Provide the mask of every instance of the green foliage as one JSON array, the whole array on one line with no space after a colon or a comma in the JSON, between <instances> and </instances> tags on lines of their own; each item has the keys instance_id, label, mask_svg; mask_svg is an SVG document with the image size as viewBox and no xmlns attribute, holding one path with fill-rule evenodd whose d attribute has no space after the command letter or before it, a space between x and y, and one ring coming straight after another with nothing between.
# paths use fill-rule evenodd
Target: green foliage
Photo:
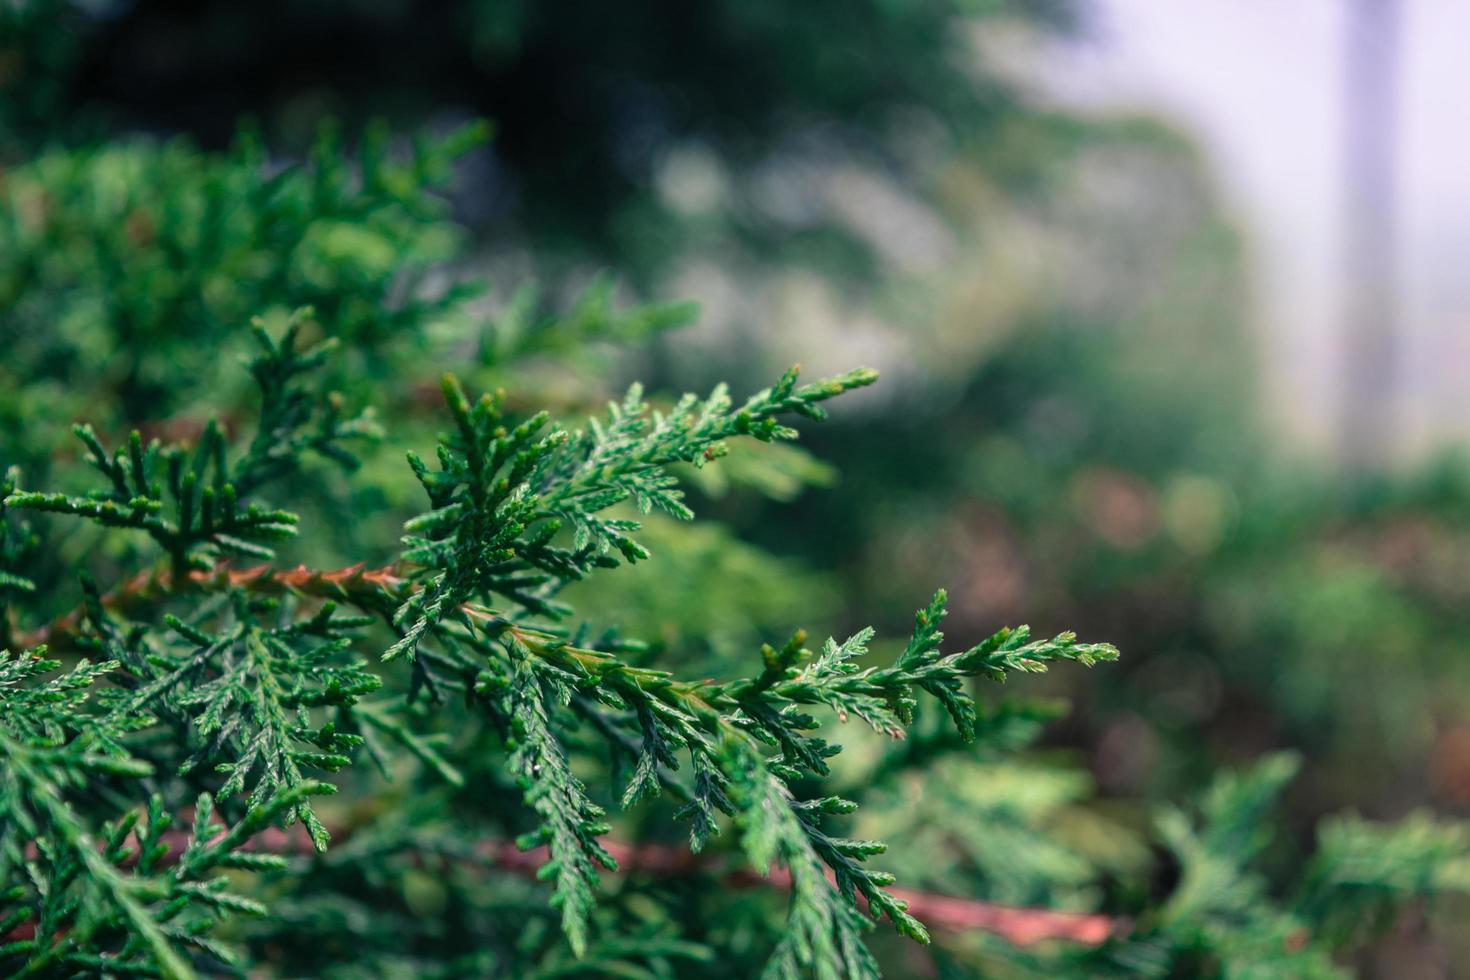
<instances>
[{"instance_id":1,"label":"green foliage","mask_svg":"<svg viewBox=\"0 0 1470 980\"><path fill-rule=\"evenodd\" d=\"M772 0L718 0L695 7L662 0L642 0L614 8L586 0L566 0L555 9L525 0L451 0L429 15L371 0L338 0L333 24L323 24L310 0L268 0L261 17L244 22L229 3L207 0L185 15L168 4L18 0L6 6L30 27L16 39L20 65L0 76L0 101L27 120L14 134L33 147L45 136L91 131L105 123L147 133L183 129L218 145L242 116L257 118L274 142L300 148L323 113L345 116L352 129L386 112L400 128L469 112L493 118L505 138L495 149L495 187L476 204L492 221L508 215L540 256L573 254L647 275L678 256L683 242L709 224L701 214L692 222L658 192L668 147L708 147L750 171L807 134L901 162L915 140L940 135L981 142L1031 112L1015 104L1006 82L968 44L971 29L993 23L1065 28L1079 19L1072 0L930 0L906 5L872 0L812 0L798 8ZM721 220L760 249L797 254L780 225L745 212ZM397 71L363 71L364 56L391 58ZM221 61L229 64L239 83L219 85ZM832 221L822 232L856 238ZM678 24L678 45L669 44L669 24Z\"/></svg>"},{"instance_id":2,"label":"green foliage","mask_svg":"<svg viewBox=\"0 0 1470 980\"><path fill-rule=\"evenodd\" d=\"M764 874L779 863L793 876L789 927L771 962L774 973L872 976L877 965L862 943L856 900L906 934L927 942L927 932L885 888L893 878L864 865L883 845L828 835L820 815L852 810L842 798L797 799L792 786L806 776L826 776L834 752L801 705L824 705L896 737L912 718L916 688L938 696L971 738L977 715L961 679L1043 669L1050 659L1108 660L1112 648L1059 639L1027 643L1025 631L1004 631L962 654L939 653L942 594L919 616L915 637L890 668L860 668L870 631L812 657L799 634L779 650L767 647L758 677L701 685L622 659L619 649L581 646L552 625L572 612L554 598L566 584L650 554L633 536L638 522L606 513L621 504L693 518L671 468L721 459L731 438L795 439L782 416L824 417L820 403L875 379L866 370L801 387L794 371L737 407L721 387L703 401L688 395L664 413L645 406L639 387L579 431L552 425L543 412L509 425L497 397L470 402L452 377L443 386L456 431L441 442L437 471L409 456L433 510L408 522L399 577L341 593L367 615L339 617L335 603L251 592L261 577L213 575L227 557L272 558L264 543L296 534L297 514L246 500L292 473L309 451L352 466L342 441L372 434L369 425L311 386L327 348L298 349L299 316L276 342L260 322L253 327L262 352L249 366L262 395L254 437L234 452L213 423L194 447L132 437L111 454L88 425L75 430L105 487L82 495L10 488L6 508L71 516L151 538L167 564L154 578L157 609L143 621L122 620L92 591L80 640L110 658L102 668L81 666L61 680L37 681L58 664L28 656L6 661L11 737L7 812L27 839L69 861L56 872L77 885L78 928L53 947L39 939L6 953L38 971L54 957L101 956L88 945L96 931L121 934L119 958L174 977L189 970L167 922L181 913L179 888L229 856L199 835L164 882L134 883L115 867L129 829L111 830L112 850L98 850L69 794L85 776L156 780L155 797L178 785L229 805L238 822L224 840L239 845L268 821L303 822L313 848L325 850L330 834L308 799L326 789L305 771L339 772L364 743L363 727L389 735L443 775L456 772L405 720L385 720L389 702L356 710L386 679L348 652L376 616L400 634L381 659L411 658L407 700L457 691L505 733L506 772L518 780L538 824L517 843L549 850L543 870L574 954L590 951L598 865L617 867L598 839L610 829L572 765L565 724L578 713L599 718L614 746L638 746L625 804L673 790L686 800L697 848L731 816L749 858ZM62 887L34 885L38 937L54 937L61 921L47 903ZM139 846L155 846L164 818L154 815ZM114 684L88 703L87 688L105 671ZM250 905L208 892L217 912ZM198 951L226 963L231 954L199 940ZM680 782L678 753L687 753L694 780ZM16 866L27 858L17 837L7 846ZM151 903L156 895L168 911L161 925ZM212 801L198 807L205 828Z\"/></svg>"},{"instance_id":3,"label":"green foliage","mask_svg":"<svg viewBox=\"0 0 1470 980\"><path fill-rule=\"evenodd\" d=\"M548 846L543 872L574 953L587 952L599 865L617 867L597 838L611 829L572 767L559 720L569 710L600 713L609 731L638 746L626 804L679 785L699 848L726 813L740 826L744 850L763 874L779 863L793 876L789 930L771 962L774 974L877 975L861 939L856 900L909 936L928 942L926 929L886 890L893 877L864 866L884 845L828 835L820 816L854 808L840 797L798 800L791 786L805 776L824 776L837 747L812 733L817 722L800 707L821 704L896 738L913 718L915 689L935 694L953 714L964 739L975 736L976 711L961 679L1042 670L1056 658L1091 663L1117 655L1106 645L1077 645L1070 635L1027 643L1025 630L1003 631L961 654L940 653L943 593L918 615L915 636L891 667L859 668L871 630L812 657L799 634L778 650L766 646L760 675L721 684L696 684L624 661L615 651L581 647L538 621L568 614L552 597L565 583L649 554L631 537L636 521L601 516L623 500L692 518L668 467L719 459L731 438L794 439L781 415L822 418L821 402L874 379L867 371L800 387L794 370L737 409L722 389L702 401L687 395L667 414L648 412L637 387L600 422L571 433L538 414L508 429L495 398L470 403L452 378L444 391L457 431L441 443L437 472L410 457L434 510L409 522L404 554L406 600L390 613L389 590L343 593L369 615L341 618L332 600L292 618L278 597L251 595L247 578L156 624L122 630L98 597L89 602L86 641L114 659L39 686L22 684L58 666L29 657L6 661L13 735L10 809L29 838L49 842L35 814L51 822L86 876L82 947L97 916L131 934L123 958L145 949L164 975L183 975L184 960L117 872L99 856L57 785L74 785L85 774L148 777L155 765L134 760L125 745L142 738L153 755L190 750L172 769L178 778L208 786L219 801L244 796L239 826L261 826L261 814L304 823L314 848L325 850L330 835L306 797L322 790L303 770L339 771L363 742L353 708L384 679L348 653L358 631L380 614L401 634L381 659L412 655L415 669L407 696L457 689L507 732L507 769L519 782L539 826L518 839L521 847ZM182 599L226 556L272 557L257 541L295 533L296 515L241 502L239 487L257 490L311 449L338 456L343 429L334 408L321 417L296 382L321 358L295 351L295 322L279 344L262 335L263 354L251 365L264 397L257 434L234 460L213 426L193 451L131 439L126 449L108 454L90 428L77 428L108 488L83 496L14 490L6 507L63 514L149 535L168 559L167 582ZM86 690L103 671L120 675L93 714L82 709ZM687 752L696 778L690 787L676 782L677 752Z\"/></svg>"},{"instance_id":4,"label":"green foliage","mask_svg":"<svg viewBox=\"0 0 1470 980\"><path fill-rule=\"evenodd\" d=\"M0 654L0 743L6 762L0 773L0 880L5 881L5 913L0 920L7 932L28 924L32 938L9 942L0 951L13 976L41 976L123 972L179 978L193 975L187 958L195 952L229 965L233 954L207 936L218 919L230 914L266 914L259 902L231 891L229 878L210 874L229 869L260 871L283 867L283 858L240 851L252 835L287 813L305 808L309 797L332 791L329 785L303 780L259 797L230 831L220 834L211 819L213 800L207 792L196 801L193 833L170 869L160 867L170 848L163 838L173 821L158 794L150 797L138 782L155 772L150 762L131 756L121 743L146 725L136 719L132 698L89 712L87 703L95 681L121 667L114 661L93 666L84 660L60 677L48 677L61 663L32 654L16 656ZM99 827L88 826L67 798L100 784L112 784L117 797L132 803Z\"/></svg>"},{"instance_id":5,"label":"green foliage","mask_svg":"<svg viewBox=\"0 0 1470 980\"><path fill-rule=\"evenodd\" d=\"M223 436L215 423L207 424L197 447L163 446L155 439L145 447L140 433L134 429L126 446L108 454L90 425L77 425L73 431L89 450L88 461L111 486L82 496L10 489L4 506L87 517L107 527L130 528L146 531L170 559L173 577L183 579L193 569L207 569L224 556L271 559L274 552L261 542L284 540L296 535L296 514L240 501L240 496L295 469L308 451L353 468L357 461L341 444L377 433L365 416L342 420L336 399L313 392L299 383L300 377L320 365L331 344L303 353L295 349L301 315L296 315L279 344L272 341L259 320L251 326L264 352L249 365L262 393L261 417L253 440L235 463L227 463Z\"/></svg>"},{"instance_id":6,"label":"green foliage","mask_svg":"<svg viewBox=\"0 0 1470 980\"><path fill-rule=\"evenodd\" d=\"M736 412L722 387L703 402L688 394L667 414L649 413L636 384L620 404L611 404L606 425L592 419L586 429L575 433L548 426L546 414L536 415L507 431L496 398L484 395L472 408L455 379L445 380L445 397L458 425L457 437L441 444L439 471L431 473L416 455L409 458L435 509L408 523L404 559L423 569L428 584L401 607L394 619L404 630L403 638L388 651L388 658L413 653L421 637L446 613L474 595L499 595L536 613L558 615L564 612L550 601L556 589L601 567L642 560L650 553L628 535L640 526L634 520L601 516L610 508L630 499L646 514L655 507L681 520L694 517L668 467L678 463L702 464L725 454L724 440L742 434L764 441L795 438L796 431L777 423L776 416L789 412L821 419L820 402L875 379L865 370L797 389L794 369L772 388L753 396ZM573 532L570 549L553 546L552 539L565 527Z\"/></svg>"},{"instance_id":7,"label":"green foliage","mask_svg":"<svg viewBox=\"0 0 1470 980\"><path fill-rule=\"evenodd\" d=\"M1360 944L1393 921L1385 912L1438 895L1466 890L1465 840L1470 827L1419 813L1396 825L1373 824L1356 817L1335 818L1321 827L1317 850L1305 869L1301 885L1283 896L1274 894L1266 878L1251 867L1272 838L1268 816L1281 791L1297 772L1300 760L1285 753L1267 757L1249 771L1220 776L1201 800L1197 821L1176 809L1165 810L1158 819L1160 837L1178 863L1180 879L1169 898L1145 920L1130 941L1106 952L1102 961L1130 975L1252 977L1346 977L1333 953Z\"/></svg>"},{"instance_id":8,"label":"green foliage","mask_svg":"<svg viewBox=\"0 0 1470 980\"><path fill-rule=\"evenodd\" d=\"M562 316L544 308L540 289L534 285L526 285L517 290L504 311L481 335L478 354L480 362L490 365L519 360L534 356L566 356L578 354L590 343L611 341L622 344L646 343L657 334L686 325L697 317L698 305L689 302L642 306L629 310L618 309L614 302L615 279L602 274L584 291L571 311Z\"/></svg>"},{"instance_id":9,"label":"green foliage","mask_svg":"<svg viewBox=\"0 0 1470 980\"><path fill-rule=\"evenodd\" d=\"M467 289L434 284L456 241L435 195L462 140L396 154L374 135L350 167L329 138L303 167L274 164L249 140L227 157L152 143L50 152L8 173L0 209L0 330L17 345L0 405L8 414L0 564L8 652L0 659L0 971L8 975L571 975L865 977L908 970L917 956L970 973L990 970L1324 974L1405 902L1464 890L1463 829L1418 817L1395 829L1345 819L1324 829L1317 855L1272 879L1259 870L1267 811L1292 768L1280 758L1219 784L1194 817L1168 810L1156 830L1181 876L1165 896L1112 880L1145 872L1142 843L1099 810L1088 779L1036 747L1056 704L989 697L983 682L1114 660L1114 647L1008 628L946 653L944 591L919 611L908 643L882 646L870 628L814 647L783 618L828 603L797 589L757 632L791 638L753 651L688 635L732 617L727 595L673 577L731 585L724 563L737 550L742 580L774 593L808 581L693 512L743 447L758 454L724 486L786 499L818 469L793 451L797 423L824 419L828 401L876 380L869 370L802 385L794 369L748 398L646 395L639 385L588 417L606 393L586 374L544 391L528 363L572 363L592 343L635 341L688 319L686 306L623 308L600 279L564 315L528 292L476 327L461 307ZM1131 913L1137 923L1092 953L1058 943L1040 949L925 924L895 875L876 866L890 837L905 886L941 888L949 901L1033 903L1076 912ZM449 368L495 393L475 398L446 374L447 428L431 462L386 452L428 442L422 381ZM679 600L681 630L646 629L615 598L634 579L650 595ZM81 452L56 453L55 420L80 416Z\"/></svg>"},{"instance_id":10,"label":"green foliage","mask_svg":"<svg viewBox=\"0 0 1470 980\"><path fill-rule=\"evenodd\" d=\"M83 150L54 150L7 172L0 194L0 336L7 349L0 413L6 418L10 459L34 469L51 456L54 421L86 414L102 427L161 421L199 406L228 417L249 394L240 386L231 355L248 350L238 326L258 315L276 317L310 305L322 333L344 348L335 365L363 373L364 364L420 342L428 325L453 312L473 290L465 285L436 290L425 281L432 264L451 257L457 239L433 190L446 181L450 162L485 137L483 127L470 127L450 137L400 148L379 128L365 135L354 160L344 159L337 136L327 128L304 165L274 165L257 138L245 132L229 156L200 154L181 141L165 144L136 140ZM19 393L47 389L56 400L42 413ZM272 398L271 411L296 410ZM104 417L83 408L88 402L102 406Z\"/></svg>"}]
</instances>

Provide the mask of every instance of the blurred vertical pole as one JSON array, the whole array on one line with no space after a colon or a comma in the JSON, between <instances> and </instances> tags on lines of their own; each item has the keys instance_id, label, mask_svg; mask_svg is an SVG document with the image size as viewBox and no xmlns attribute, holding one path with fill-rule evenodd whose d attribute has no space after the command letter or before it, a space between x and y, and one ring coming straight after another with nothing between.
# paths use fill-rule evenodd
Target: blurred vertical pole
<instances>
[{"instance_id":1,"label":"blurred vertical pole","mask_svg":"<svg viewBox=\"0 0 1470 980\"><path fill-rule=\"evenodd\" d=\"M1345 107L1345 211L1343 388L1340 394L1340 448L1345 464L1362 472L1383 466L1391 457L1399 356L1396 334L1395 209L1395 175L1399 17L1398 0L1346 0Z\"/></svg>"}]
</instances>

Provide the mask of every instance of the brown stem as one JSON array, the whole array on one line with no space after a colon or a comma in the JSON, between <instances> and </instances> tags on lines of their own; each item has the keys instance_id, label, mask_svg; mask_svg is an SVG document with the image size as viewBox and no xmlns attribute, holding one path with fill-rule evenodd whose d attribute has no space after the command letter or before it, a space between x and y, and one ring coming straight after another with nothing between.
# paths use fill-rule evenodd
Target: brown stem
<instances>
[{"instance_id":1,"label":"brown stem","mask_svg":"<svg viewBox=\"0 0 1470 980\"><path fill-rule=\"evenodd\" d=\"M363 563L332 571L314 571L304 566L286 570L272 570L267 564L239 570L222 563L207 571L194 570L187 573L184 587L207 592L234 586L262 594L281 594L292 593L326 599L357 600L368 603L402 597L408 584L396 564L370 569ZM141 571L100 597L104 608L121 612L136 609L180 591L168 569L160 567ZM15 632L17 646L28 648L74 638L80 631L85 618L84 609L77 608L34 630Z\"/></svg>"},{"instance_id":2,"label":"brown stem","mask_svg":"<svg viewBox=\"0 0 1470 980\"><path fill-rule=\"evenodd\" d=\"M1047 941L1065 941L1093 948L1129 930L1129 921L1104 915L1060 912L1047 909L1016 907L892 887L889 893L908 903L909 911L932 928L953 932L981 931L994 934L1017 946L1028 946ZM719 874L724 887L739 889L769 887L789 892L792 878L784 868L775 868L766 876L748 868L726 869L685 849L658 844L632 844L610 839L601 842L617 862L620 872L670 879L706 871ZM522 852L511 841L487 840L475 846L475 856L502 870L533 878L550 856L545 846ZM314 855L313 844L300 824L286 830L271 827L254 836L241 849L252 852L299 856ZM162 842L169 848L161 863L169 866L177 861L190 839L184 830L166 831ZM34 939L34 924L26 921L2 938L4 943Z\"/></svg>"}]
</instances>

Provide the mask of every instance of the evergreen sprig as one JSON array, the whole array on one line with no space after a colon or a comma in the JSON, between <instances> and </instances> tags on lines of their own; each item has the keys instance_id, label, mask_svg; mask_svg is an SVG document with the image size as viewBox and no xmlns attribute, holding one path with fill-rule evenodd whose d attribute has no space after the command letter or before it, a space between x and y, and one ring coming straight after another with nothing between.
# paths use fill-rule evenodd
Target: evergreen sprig
<instances>
[{"instance_id":1,"label":"evergreen sprig","mask_svg":"<svg viewBox=\"0 0 1470 980\"><path fill-rule=\"evenodd\" d=\"M822 815L850 813L856 805L839 798L797 800L789 784L805 776L826 774L825 760L841 750L813 733L819 723L800 706L824 703L842 716L850 712L898 738L913 715L912 687L939 688L956 704L964 677L1004 677L1007 670L1039 670L1056 658L1092 663L1116 658L1116 650L1105 644L1077 644L1071 635L1026 644L1024 630L1004 631L972 649L948 656L939 653L946 598L942 591L917 617L915 636L892 667L857 670L849 661L866 651L867 631L840 645L829 641L822 656L813 659L800 633L779 650L766 646L759 676L719 684L683 682L665 672L634 666L611 652L574 646L561 636L487 614L471 615L472 628L438 634L461 639L491 660L476 687L481 692L526 685L528 657L560 695L557 701L589 714L586 700L572 700L571 690L618 712L610 723L638 748L634 774L624 798L630 802L664 787L689 801L680 813L692 820L692 845L698 850L717 829L720 813L736 819L749 860L764 873L777 860L793 875L792 936L806 932L807 940L792 939L773 961L824 970L838 962L853 976L872 976L855 927L859 897L874 918L888 918L900 933L927 942L927 932L886 889L894 877L865 867L866 860L886 849L882 843L830 836L821 827ZM550 793L562 796L557 818L525 841L550 844L550 865L568 934L583 943L596 862L609 866L594 836L605 830L600 809L586 805L580 784L556 755L542 748L515 758L555 760L528 789L528 799L540 813ZM540 730L546 703L539 695L494 708L520 734L534 724L537 745L552 744ZM675 780L679 751L689 755L694 778L688 786ZM823 942L817 946L808 926L824 922ZM830 869L837 887L828 885L821 869ZM825 957L831 950L844 951L836 961ZM973 707L965 718L973 734ZM493 642L475 643L475 632Z\"/></svg>"},{"instance_id":2,"label":"evergreen sprig","mask_svg":"<svg viewBox=\"0 0 1470 980\"><path fill-rule=\"evenodd\" d=\"M555 704L547 704L547 692L530 653L522 647L505 694L504 712L511 719L513 751L508 762L525 795L526 804L534 810L541 822L539 829L521 836L516 843L524 849L545 845L550 856L537 876L554 882L552 904L561 910L563 928L575 953L585 953L588 943L588 919L596 903L597 864L611 871L617 868L616 860L598 843L598 836L610 831L603 809L588 799L584 785L572 772L567 752L556 733L551 720ZM566 684L552 684L566 693Z\"/></svg>"},{"instance_id":3,"label":"evergreen sprig","mask_svg":"<svg viewBox=\"0 0 1470 980\"><path fill-rule=\"evenodd\" d=\"M309 307L294 312L280 340L274 340L259 317L251 323L252 334L261 352L248 367L259 388L261 402L260 417L254 438L233 469L230 481L238 494L246 494L297 469L308 452L329 459L349 471L358 467L358 459L345 446L353 442L377 440L383 434L368 412L344 419L341 396L322 392L310 384L312 374L324 364L338 343L331 337L307 349L298 349L298 339L313 313Z\"/></svg>"},{"instance_id":4,"label":"evergreen sprig","mask_svg":"<svg viewBox=\"0 0 1470 980\"><path fill-rule=\"evenodd\" d=\"M681 462L702 465L726 453L726 439L746 435L764 441L795 439L797 432L777 420L787 413L822 419L821 402L876 380L873 371L859 371L798 388L795 368L771 388L754 395L736 410L723 385L704 400L687 394L665 415L646 406L640 385L631 387L622 402L610 404L606 424L593 418L583 430L571 431L550 424L544 412L509 427L503 421L503 395L484 395L472 404L454 377L444 378L444 396L458 428L439 448L439 470L433 471L415 454L409 459L434 508L408 523L403 559L417 567L425 588L403 604L394 619L403 636L385 655L388 659L413 654L427 631L471 596L500 597L532 613L559 618L568 611L554 600L556 591L593 570L645 559L650 552L629 535L640 527L634 519L605 516L609 509L631 500L645 513L656 507L680 519L693 518L670 467ZM572 531L569 547L556 543L562 528Z\"/></svg>"},{"instance_id":5,"label":"evergreen sprig","mask_svg":"<svg viewBox=\"0 0 1470 980\"><path fill-rule=\"evenodd\" d=\"M376 437L377 429L366 415L343 419L338 398L314 389L308 376L323 363L331 344L300 352L296 346L299 331L311 311L302 309L292 318L281 341L273 342L259 320L251 328L263 352L249 367L261 391L261 413L254 440L235 463L228 462L225 433L211 419L194 449L153 439L145 445L141 432L133 430L125 445L109 453L91 426L79 423L72 431L88 450L87 460L108 485L83 495L15 489L13 478L8 484L5 507L85 517L105 526L145 531L169 557L173 575L182 581L192 569L207 569L226 556L270 560L275 554L267 544L296 536L297 514L240 498L299 466L308 451L350 468L357 462L346 446L353 441Z\"/></svg>"},{"instance_id":6,"label":"evergreen sprig","mask_svg":"<svg viewBox=\"0 0 1470 980\"><path fill-rule=\"evenodd\" d=\"M94 665L83 661L64 674L50 677L61 665L34 651L19 655L0 653L0 746L6 763L0 769L0 881L5 882L0 928L6 934L27 925L31 936L0 946L0 963L12 963L15 976L139 974L181 979L193 975L186 950L229 965L235 955L207 934L220 919L233 914L264 915L265 906L233 890L230 879L210 875L227 869L265 871L285 866L280 858L241 852L241 846L260 830L333 787L303 780L257 799L228 832L211 824L213 797L202 793L195 806L194 832L171 869L161 865L170 848L163 838L174 821L158 795L140 791L156 768L120 747L121 740L139 727L134 717L114 706L90 711L96 682L120 670L117 661ZM120 797L130 785L145 804L124 810L94 832L71 800L98 785L116 785Z\"/></svg>"}]
</instances>

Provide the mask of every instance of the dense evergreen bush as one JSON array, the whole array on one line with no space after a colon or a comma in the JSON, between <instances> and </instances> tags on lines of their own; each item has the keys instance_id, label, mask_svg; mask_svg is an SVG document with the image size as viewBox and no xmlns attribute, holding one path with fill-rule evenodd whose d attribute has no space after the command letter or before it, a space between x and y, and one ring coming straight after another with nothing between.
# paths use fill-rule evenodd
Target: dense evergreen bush
<instances>
[{"instance_id":1,"label":"dense evergreen bush","mask_svg":"<svg viewBox=\"0 0 1470 980\"><path fill-rule=\"evenodd\" d=\"M1394 824L1335 816L1310 833L1302 814L1396 793L1437 736L1436 778L1464 792L1453 741L1463 597L1453 553L1466 494L1454 476L1341 491L1271 463L1245 408L1235 246L1187 144L1155 126L1084 122L1020 98L969 42L980 23L1069 24L1070 3L540 5L473 1L433 6L273 1L246 23L235 5L27 1L0 5L0 601L0 975L777 976L1331 976L1361 968L1385 935L1443 915L1428 898L1466 890L1468 829L1422 812ZM812 275L905 312L901 382L887 401L825 403L872 373L801 385L793 372L745 401L666 394L729 376L743 388L763 358L748 336L672 355L659 336L694 319L691 305L636 306L626 285L581 274L592 255L658 294L687 256L731 263L738 283ZM892 262L905 247L818 194L785 215L764 210L782 164L811 185L843 182L943 214L960 254L983 268L1037 245L1047 276L1021 269L993 295ZM979 634L941 648L942 594L920 612L912 639L808 643L793 623L894 622L939 574L956 587L949 632ZM1097 789L1062 743L1094 749L1097 725L1130 711L1149 724L1110 727L1107 752L1168 763ZM1124 642L1123 664L1033 676L1055 660L1110 660L1112 647L993 629L1020 613ZM674 163L712 159L727 185L718 206L684 207L664 184ZM463 119L467 108L494 116L494 153L481 126L413 141L367 119ZM473 282L498 247L531 250L549 285ZM1210 780L1211 763L1286 743L1309 751L1287 823L1273 814L1301 762L1279 753ZM1093 183L1121 166L1145 194L1125 216L1099 210ZM649 350L650 391L619 389L623 350ZM995 601L996 564L1025 569L1025 603ZM302 133L325 108L346 118L305 152ZM1194 781L1211 785L1191 803L1150 803ZM1085 718L1068 722L1057 689L1079 693ZM990 683L1021 671L1015 698Z\"/></svg>"},{"instance_id":2,"label":"dense evergreen bush","mask_svg":"<svg viewBox=\"0 0 1470 980\"><path fill-rule=\"evenodd\" d=\"M1464 828L1417 817L1394 829L1347 818L1329 825L1298 887L1272 891L1253 869L1271 803L1295 767L1285 756L1219 782L1197 809L1161 812L1156 829L1178 879L1159 893L1139 880L1144 845L1122 823L1079 808L1087 780L1022 750L1058 711L1050 702L996 700L973 686L1069 661L1111 661L1113 647L1003 628L972 646L942 647L943 592L922 608L908 644L874 649L871 631L809 647L804 633L748 652L624 635L616 601L589 619L602 583L640 575L673 590L640 527L640 512L689 521L689 481L825 416L827 401L875 379L863 370L803 386L794 370L751 397L648 398L636 384L599 413L581 413L598 385L569 354L686 321L685 307L619 309L601 285L559 317L530 296L478 326L464 305L469 289L435 281L457 238L433 197L464 138L404 149L372 136L350 165L329 137L305 165L274 164L247 140L229 157L148 143L45 154L6 175L3 204L6 371L4 597L9 651L0 662L0 880L3 969L15 975L186 975L250 970L284 975L875 975L881 959L906 973L915 954L865 935L870 916L933 948L933 969L1327 976L1334 959L1404 901L1465 887ZM812 472L796 455L729 472L753 491ZM687 594L693 623L725 617L715 589ZM912 892L894 886L878 843L843 828L900 838L893 865ZM792 588L791 578L755 555L751 588ZM507 389L472 398L451 373L428 398L441 369ZM717 581L726 544L700 542L701 522L688 526ZM560 384L515 385L548 361L565 363ZM432 427L446 428L429 463L420 456ZM678 556L684 536L662 529L660 544ZM555 423L540 403L584 419ZM57 429L77 417L68 448ZM410 445L407 466L384 457Z\"/></svg>"}]
</instances>

